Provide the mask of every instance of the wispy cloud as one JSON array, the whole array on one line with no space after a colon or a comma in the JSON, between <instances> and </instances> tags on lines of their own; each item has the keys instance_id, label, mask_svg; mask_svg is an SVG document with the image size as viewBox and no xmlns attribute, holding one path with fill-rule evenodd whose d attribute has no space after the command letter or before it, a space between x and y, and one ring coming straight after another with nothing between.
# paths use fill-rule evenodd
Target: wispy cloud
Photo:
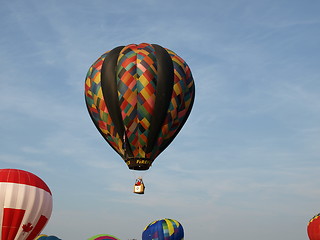
<instances>
[{"instance_id":1,"label":"wispy cloud","mask_svg":"<svg viewBox=\"0 0 320 240\"><path fill-rule=\"evenodd\" d=\"M0 157L0 162L2 162L1 167L4 168L12 168L13 164L15 166L20 166L36 168L47 168L47 167L46 163L42 161L25 158L20 155L1 154Z\"/></svg>"}]
</instances>

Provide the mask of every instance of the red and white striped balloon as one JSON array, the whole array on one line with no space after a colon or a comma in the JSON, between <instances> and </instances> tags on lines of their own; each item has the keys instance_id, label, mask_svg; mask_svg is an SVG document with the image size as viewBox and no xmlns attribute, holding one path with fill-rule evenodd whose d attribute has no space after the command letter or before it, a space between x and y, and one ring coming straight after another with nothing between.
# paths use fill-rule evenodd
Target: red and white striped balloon
<instances>
[{"instance_id":1,"label":"red and white striped balloon","mask_svg":"<svg viewBox=\"0 0 320 240\"><path fill-rule=\"evenodd\" d=\"M0 240L32 240L40 233L47 223L52 213L52 195L50 190L46 183L37 176L29 172L16 169L0 169Z\"/></svg>"}]
</instances>

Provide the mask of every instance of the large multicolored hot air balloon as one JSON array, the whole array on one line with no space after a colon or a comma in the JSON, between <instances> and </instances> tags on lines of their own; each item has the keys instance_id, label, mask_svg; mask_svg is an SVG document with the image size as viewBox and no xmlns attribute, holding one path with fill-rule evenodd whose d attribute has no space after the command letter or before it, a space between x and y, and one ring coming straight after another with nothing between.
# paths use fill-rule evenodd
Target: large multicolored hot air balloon
<instances>
[{"instance_id":1,"label":"large multicolored hot air balloon","mask_svg":"<svg viewBox=\"0 0 320 240\"><path fill-rule=\"evenodd\" d=\"M184 231L182 225L177 221L172 219L164 218L165 219L157 220L149 224L144 230L142 234L142 240L183 240L184 238Z\"/></svg>"},{"instance_id":2,"label":"large multicolored hot air balloon","mask_svg":"<svg viewBox=\"0 0 320 240\"><path fill-rule=\"evenodd\" d=\"M307 233L309 237L310 240L320 240L320 214L316 214L309 222L307 228Z\"/></svg>"},{"instance_id":3,"label":"large multicolored hot air balloon","mask_svg":"<svg viewBox=\"0 0 320 240\"><path fill-rule=\"evenodd\" d=\"M106 234L98 234L100 235L96 235L88 239L89 240L121 240L119 239L114 236Z\"/></svg>"},{"instance_id":4,"label":"large multicolored hot air balloon","mask_svg":"<svg viewBox=\"0 0 320 240\"><path fill-rule=\"evenodd\" d=\"M1 240L33 240L38 235L48 222L52 212L52 195L50 190L46 183L37 176L29 172L16 169L0 169L0 234Z\"/></svg>"},{"instance_id":5,"label":"large multicolored hot air balloon","mask_svg":"<svg viewBox=\"0 0 320 240\"><path fill-rule=\"evenodd\" d=\"M87 107L93 122L104 138L110 145L124 160L131 170L147 170L158 155L169 145L179 132L188 118L193 105L195 94L194 81L189 67L185 61L172 51L155 44L140 43L117 47L103 54L89 69L85 83L85 98Z\"/></svg>"}]
</instances>

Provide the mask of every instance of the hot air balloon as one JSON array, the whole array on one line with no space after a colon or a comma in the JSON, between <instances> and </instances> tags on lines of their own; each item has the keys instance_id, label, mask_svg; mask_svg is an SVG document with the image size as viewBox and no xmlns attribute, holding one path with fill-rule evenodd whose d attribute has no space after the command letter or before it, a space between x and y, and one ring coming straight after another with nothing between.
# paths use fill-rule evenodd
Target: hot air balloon
<instances>
[{"instance_id":1,"label":"hot air balloon","mask_svg":"<svg viewBox=\"0 0 320 240\"><path fill-rule=\"evenodd\" d=\"M1 222L0 232L1 240L33 240L38 235L48 222L52 212L52 195L50 190L46 183L37 176L29 172L16 169L0 169L0 224Z\"/></svg>"},{"instance_id":2,"label":"hot air balloon","mask_svg":"<svg viewBox=\"0 0 320 240\"><path fill-rule=\"evenodd\" d=\"M148 170L155 159L174 139L185 123L192 109L195 93L194 81L189 67L185 61L174 52L156 44L140 43L117 47L105 53L93 63L87 74L85 82L85 99L88 111L94 124L108 144L123 158L130 170Z\"/></svg>"},{"instance_id":3,"label":"hot air balloon","mask_svg":"<svg viewBox=\"0 0 320 240\"><path fill-rule=\"evenodd\" d=\"M106 234L98 234L100 235L96 235L88 239L89 240L121 240L119 239L114 236Z\"/></svg>"},{"instance_id":4,"label":"hot air balloon","mask_svg":"<svg viewBox=\"0 0 320 240\"><path fill-rule=\"evenodd\" d=\"M320 214L316 214L309 222L307 228L307 233L309 237L310 240L320 240Z\"/></svg>"},{"instance_id":5,"label":"hot air balloon","mask_svg":"<svg viewBox=\"0 0 320 240\"><path fill-rule=\"evenodd\" d=\"M171 219L166 218L158 220L157 220L149 224L144 230L142 234L142 240L183 240L184 238L184 231L182 226L178 221Z\"/></svg>"},{"instance_id":6,"label":"hot air balloon","mask_svg":"<svg viewBox=\"0 0 320 240\"><path fill-rule=\"evenodd\" d=\"M33 240L61 240L61 239L55 236L41 235L38 236L38 237Z\"/></svg>"},{"instance_id":7,"label":"hot air balloon","mask_svg":"<svg viewBox=\"0 0 320 240\"><path fill-rule=\"evenodd\" d=\"M61 240L61 239L55 236L49 236L44 240Z\"/></svg>"},{"instance_id":8,"label":"hot air balloon","mask_svg":"<svg viewBox=\"0 0 320 240\"><path fill-rule=\"evenodd\" d=\"M46 240L48 236L49 235L42 234L38 236L33 240Z\"/></svg>"}]
</instances>

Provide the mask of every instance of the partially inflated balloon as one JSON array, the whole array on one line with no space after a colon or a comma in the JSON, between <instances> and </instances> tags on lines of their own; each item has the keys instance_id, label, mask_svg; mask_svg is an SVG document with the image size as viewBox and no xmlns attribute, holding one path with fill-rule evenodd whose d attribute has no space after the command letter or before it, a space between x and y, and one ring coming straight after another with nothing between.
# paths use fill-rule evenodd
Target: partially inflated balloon
<instances>
[{"instance_id":1,"label":"partially inflated balloon","mask_svg":"<svg viewBox=\"0 0 320 240\"><path fill-rule=\"evenodd\" d=\"M184 231L182 225L177 221L172 219L168 219L166 218L164 219L158 220L151 223L145 228L142 234L142 240L183 240L184 238Z\"/></svg>"},{"instance_id":2,"label":"partially inflated balloon","mask_svg":"<svg viewBox=\"0 0 320 240\"><path fill-rule=\"evenodd\" d=\"M48 222L52 212L52 194L45 182L35 175L26 171L15 169L0 169L0 216L1 222L0 232L1 240L33 240L38 235Z\"/></svg>"},{"instance_id":3,"label":"partially inflated balloon","mask_svg":"<svg viewBox=\"0 0 320 240\"><path fill-rule=\"evenodd\" d=\"M138 45L134 44L117 47L103 54L89 69L85 83L85 100L90 115L95 125L103 137L110 145L124 160L130 169L137 170L147 170L158 155L169 145L179 132L188 118L193 105L195 94L194 81L189 67L185 61L174 52L155 44L142 43Z\"/></svg>"},{"instance_id":4,"label":"partially inflated balloon","mask_svg":"<svg viewBox=\"0 0 320 240\"><path fill-rule=\"evenodd\" d=\"M106 234L98 234L100 235L96 235L88 239L89 240L121 240L119 239L114 236Z\"/></svg>"},{"instance_id":5,"label":"partially inflated balloon","mask_svg":"<svg viewBox=\"0 0 320 240\"><path fill-rule=\"evenodd\" d=\"M307 232L310 239L311 240L320 240L320 214L316 214L309 222L307 228Z\"/></svg>"}]
</instances>

